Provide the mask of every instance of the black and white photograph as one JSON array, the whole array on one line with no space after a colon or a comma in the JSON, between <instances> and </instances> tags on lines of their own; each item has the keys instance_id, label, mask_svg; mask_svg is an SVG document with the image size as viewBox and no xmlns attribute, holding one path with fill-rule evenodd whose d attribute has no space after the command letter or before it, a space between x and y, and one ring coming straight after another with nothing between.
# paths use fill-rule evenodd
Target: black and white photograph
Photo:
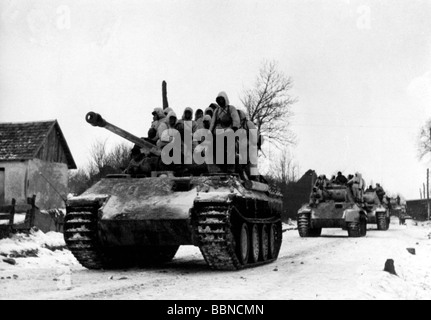
<instances>
[{"instance_id":1,"label":"black and white photograph","mask_svg":"<svg viewBox=\"0 0 431 320\"><path fill-rule=\"evenodd\" d=\"M271 302L291 300L431 300L431 1L427 0L0 0L0 300L137 300L146 303L146 310L165 320L179 316L186 318L268 316Z\"/></svg>"}]
</instances>

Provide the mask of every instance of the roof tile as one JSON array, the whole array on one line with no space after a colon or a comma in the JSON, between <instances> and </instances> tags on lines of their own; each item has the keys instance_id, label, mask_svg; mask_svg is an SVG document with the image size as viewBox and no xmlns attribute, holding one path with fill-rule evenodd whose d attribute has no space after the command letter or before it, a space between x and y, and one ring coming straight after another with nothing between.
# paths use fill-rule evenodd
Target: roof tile
<instances>
[{"instance_id":1,"label":"roof tile","mask_svg":"<svg viewBox=\"0 0 431 320\"><path fill-rule=\"evenodd\" d=\"M55 125L56 121L45 121L43 122L11 123L0 123L0 160L23 160L32 159L40 146L42 145L51 128Z\"/></svg>"}]
</instances>

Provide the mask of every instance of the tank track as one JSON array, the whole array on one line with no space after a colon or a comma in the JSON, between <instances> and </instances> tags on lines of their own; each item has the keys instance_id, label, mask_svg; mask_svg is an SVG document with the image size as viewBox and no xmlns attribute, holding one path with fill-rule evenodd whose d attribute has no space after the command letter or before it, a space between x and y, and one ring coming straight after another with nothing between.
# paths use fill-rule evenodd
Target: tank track
<instances>
[{"instance_id":1,"label":"tank track","mask_svg":"<svg viewBox=\"0 0 431 320\"><path fill-rule=\"evenodd\" d=\"M311 229L310 215L308 214L302 214L298 216L298 230L300 237L304 238L311 237L320 237L322 232L322 228L316 229Z\"/></svg>"},{"instance_id":2,"label":"tank track","mask_svg":"<svg viewBox=\"0 0 431 320\"><path fill-rule=\"evenodd\" d=\"M96 203L92 205L85 204L68 207L64 225L64 237L68 248L72 253L81 265L88 269L112 269L125 268L137 266L141 267L146 266L162 264L171 261L178 250L179 246L168 246L152 248L105 248L99 243L98 224L98 211L100 204Z\"/></svg>"},{"instance_id":3,"label":"tank track","mask_svg":"<svg viewBox=\"0 0 431 320\"><path fill-rule=\"evenodd\" d=\"M240 215L234 205L230 204L211 204L196 203L193 209L194 219L195 222L193 227L197 243L206 262L213 270L231 271L254 267L271 263L277 260L282 241L282 228L280 219L265 220L253 219L247 219ZM275 252L274 256L264 261L260 258L258 262L249 262L243 265L238 258L238 251L236 246L239 230L238 225L243 222L257 224L261 226L274 223L276 226L277 233L275 237ZM233 223L233 215L240 221Z\"/></svg>"},{"instance_id":4,"label":"tank track","mask_svg":"<svg viewBox=\"0 0 431 320\"><path fill-rule=\"evenodd\" d=\"M386 216L386 213L378 213L377 212L376 217L377 222L378 230L383 231L388 231L389 229L389 225L388 220Z\"/></svg>"},{"instance_id":5,"label":"tank track","mask_svg":"<svg viewBox=\"0 0 431 320\"><path fill-rule=\"evenodd\" d=\"M98 205L87 205L68 207L64 225L64 236L67 246L72 253L81 265L89 269L103 269L106 265L106 258L105 258L98 242L97 222L98 214Z\"/></svg>"},{"instance_id":6,"label":"tank track","mask_svg":"<svg viewBox=\"0 0 431 320\"><path fill-rule=\"evenodd\" d=\"M350 222L347 224L347 228L349 237L353 238L357 238L364 237L367 235L367 224L363 222Z\"/></svg>"}]
</instances>

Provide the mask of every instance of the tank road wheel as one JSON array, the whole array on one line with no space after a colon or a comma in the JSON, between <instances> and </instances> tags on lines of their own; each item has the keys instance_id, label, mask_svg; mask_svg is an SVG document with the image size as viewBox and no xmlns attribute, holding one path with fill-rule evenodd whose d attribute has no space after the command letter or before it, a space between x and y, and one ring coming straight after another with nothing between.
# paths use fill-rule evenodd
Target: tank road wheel
<instances>
[{"instance_id":1,"label":"tank road wheel","mask_svg":"<svg viewBox=\"0 0 431 320\"><path fill-rule=\"evenodd\" d=\"M251 238L251 258L253 263L258 262L260 255L260 237L259 228L257 224L254 224L252 227Z\"/></svg>"},{"instance_id":2,"label":"tank road wheel","mask_svg":"<svg viewBox=\"0 0 431 320\"><path fill-rule=\"evenodd\" d=\"M377 222L377 224L378 230L382 231L386 231L388 229L387 224L387 220L386 213L377 213L377 218L376 216Z\"/></svg>"},{"instance_id":3,"label":"tank road wheel","mask_svg":"<svg viewBox=\"0 0 431 320\"><path fill-rule=\"evenodd\" d=\"M241 263L241 264L245 265L247 264L249 259L250 245L249 229L246 223L243 223L241 227L240 234L240 238L238 250L239 254L239 259Z\"/></svg>"},{"instance_id":4,"label":"tank road wheel","mask_svg":"<svg viewBox=\"0 0 431 320\"><path fill-rule=\"evenodd\" d=\"M359 226L360 224L360 237L365 237L367 234L367 222L366 218L361 218L360 222Z\"/></svg>"},{"instance_id":5,"label":"tank road wheel","mask_svg":"<svg viewBox=\"0 0 431 320\"><path fill-rule=\"evenodd\" d=\"M213 269L230 271L237 270L269 263L277 259L282 243L282 224L280 220L275 220L277 216L273 218L276 222L272 224L267 221L248 221L247 217L242 216L241 212L234 205L219 205L203 204L196 202L193 211L195 243L200 249L208 265ZM242 208L240 202L239 207Z\"/></svg>"},{"instance_id":6,"label":"tank road wheel","mask_svg":"<svg viewBox=\"0 0 431 320\"><path fill-rule=\"evenodd\" d=\"M281 248L282 242L282 223L280 222L276 222L278 223L275 223L270 226L269 235L269 248L270 258L273 259L277 259Z\"/></svg>"},{"instance_id":7,"label":"tank road wheel","mask_svg":"<svg viewBox=\"0 0 431 320\"><path fill-rule=\"evenodd\" d=\"M267 224L262 226L261 237L261 252L262 260L264 261L268 260L269 254L269 233Z\"/></svg>"},{"instance_id":8,"label":"tank road wheel","mask_svg":"<svg viewBox=\"0 0 431 320\"><path fill-rule=\"evenodd\" d=\"M277 228L275 224L273 224L270 226L269 235L269 252L271 259L275 259L277 256Z\"/></svg>"}]
</instances>

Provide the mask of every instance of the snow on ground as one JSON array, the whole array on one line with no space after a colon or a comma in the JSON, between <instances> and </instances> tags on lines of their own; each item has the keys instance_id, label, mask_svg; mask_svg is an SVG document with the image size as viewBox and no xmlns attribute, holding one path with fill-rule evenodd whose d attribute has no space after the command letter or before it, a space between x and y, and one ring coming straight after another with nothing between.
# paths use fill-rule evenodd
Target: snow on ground
<instances>
[{"instance_id":1,"label":"snow on ground","mask_svg":"<svg viewBox=\"0 0 431 320\"><path fill-rule=\"evenodd\" d=\"M288 223L284 223L282 224L282 228L283 232L297 230L297 222L290 219L289 219Z\"/></svg>"},{"instance_id":2,"label":"snow on ground","mask_svg":"<svg viewBox=\"0 0 431 320\"><path fill-rule=\"evenodd\" d=\"M361 289L372 297L379 299L431 299L431 222L419 223L408 220L406 227L399 227L410 239L409 246L402 245L399 239L387 244L391 254L388 258L394 259L397 276L393 275L366 267L362 268L363 276L359 279L358 284ZM407 251L408 248L415 249L417 254L413 255Z\"/></svg>"},{"instance_id":3,"label":"snow on ground","mask_svg":"<svg viewBox=\"0 0 431 320\"><path fill-rule=\"evenodd\" d=\"M284 225L284 237L279 259L274 263L260 267L234 272L221 272L209 270L198 249L194 247L181 247L173 262L158 268L106 271L92 271L82 268L68 250L50 250L51 246L64 245L62 234L33 232L28 238L21 235L0 241L0 254L12 254L37 249L37 257L16 258L17 264L13 266L0 261L0 299L32 299L36 296L40 299L167 299L171 300L186 299L198 300L203 299L406 299L431 299L431 223L416 223L409 221L407 226L399 226L395 217L388 232L377 231L375 226L371 226L366 238L354 239L348 238L346 231L335 229L324 230L322 237L303 239L299 236L294 222ZM397 276L382 271L387 259L394 259ZM416 255L409 254L408 248L416 249Z\"/></svg>"},{"instance_id":4,"label":"snow on ground","mask_svg":"<svg viewBox=\"0 0 431 320\"><path fill-rule=\"evenodd\" d=\"M31 230L30 234L16 234L9 238L0 240L0 268L16 269L25 268L38 268L42 267L54 268L61 265L68 266L77 265L78 263L71 253L67 250L63 236L63 234L54 232L44 233L40 231ZM12 267L8 264L4 262L4 258L13 258L17 264Z\"/></svg>"}]
</instances>

